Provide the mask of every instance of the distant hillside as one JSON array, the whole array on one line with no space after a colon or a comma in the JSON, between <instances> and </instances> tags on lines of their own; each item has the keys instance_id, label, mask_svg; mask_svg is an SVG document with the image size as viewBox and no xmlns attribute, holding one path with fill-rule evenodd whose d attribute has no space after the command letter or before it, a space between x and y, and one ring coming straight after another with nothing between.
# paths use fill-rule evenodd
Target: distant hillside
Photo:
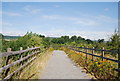
<instances>
[{"instance_id":1,"label":"distant hillside","mask_svg":"<svg viewBox=\"0 0 120 81\"><path fill-rule=\"evenodd\" d=\"M4 36L4 35L0 33L0 38L7 39L16 39L22 36Z\"/></svg>"},{"instance_id":2,"label":"distant hillside","mask_svg":"<svg viewBox=\"0 0 120 81\"><path fill-rule=\"evenodd\" d=\"M22 36L3 36L4 39L16 39Z\"/></svg>"}]
</instances>

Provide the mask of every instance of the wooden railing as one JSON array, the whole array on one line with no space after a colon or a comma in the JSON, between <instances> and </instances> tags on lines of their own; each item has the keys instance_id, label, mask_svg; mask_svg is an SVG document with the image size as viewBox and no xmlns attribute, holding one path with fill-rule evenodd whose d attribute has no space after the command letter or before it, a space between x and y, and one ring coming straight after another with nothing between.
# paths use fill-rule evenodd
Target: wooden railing
<instances>
[{"instance_id":1,"label":"wooden railing","mask_svg":"<svg viewBox=\"0 0 120 81\"><path fill-rule=\"evenodd\" d=\"M120 80L120 49L116 50L105 50L104 48L102 49L96 49L93 47L94 48L90 48L86 47L88 48L83 47L79 47L67 46L67 48L71 49L77 52L80 52L86 54L86 62L88 58L88 55L92 56L91 62L92 61L94 61L94 57L97 57L102 59L103 62L104 59L118 63L118 68L113 69L118 72L118 77ZM105 52L110 52L119 54L118 55L118 60L109 58L108 57L104 57ZM99 51L103 52L101 54L103 55L100 56L95 54L95 51ZM91 53L87 51L89 50L93 51Z\"/></svg>"},{"instance_id":2,"label":"wooden railing","mask_svg":"<svg viewBox=\"0 0 120 81\"><path fill-rule=\"evenodd\" d=\"M31 62L36 58L36 54L40 53L40 47L34 47L23 50L22 51L22 46L19 51L11 51L11 48L8 48L7 51L8 52L0 53L0 58L4 60L2 61L5 61L5 63L0 69L0 71L1 77L0 77L3 81L7 79L10 79L12 76L13 75L18 72ZM13 72L8 74L8 72L9 72L11 67L16 65L19 64L20 64L18 69ZM18 55L17 61L16 59L14 62L10 63L10 61L9 61L12 57L16 57ZM25 61L27 62L22 62Z\"/></svg>"}]
</instances>

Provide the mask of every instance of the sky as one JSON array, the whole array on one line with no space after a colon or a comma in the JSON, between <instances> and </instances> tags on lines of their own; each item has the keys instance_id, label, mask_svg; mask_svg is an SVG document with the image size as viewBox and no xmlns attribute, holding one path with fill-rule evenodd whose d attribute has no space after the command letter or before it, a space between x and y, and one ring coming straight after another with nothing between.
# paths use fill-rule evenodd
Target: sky
<instances>
[{"instance_id":1,"label":"sky","mask_svg":"<svg viewBox=\"0 0 120 81\"><path fill-rule=\"evenodd\" d=\"M95 2L118 2L120 0L2 0L0 1L9 2L92 2L90 1Z\"/></svg>"},{"instance_id":2,"label":"sky","mask_svg":"<svg viewBox=\"0 0 120 81\"><path fill-rule=\"evenodd\" d=\"M98 39L103 39L108 40L109 37L113 34L115 30L118 26L118 3L116 2L3 2L2 5L2 10L0 10L0 14L2 14L2 24L2 31L0 31L1 32L5 35L19 35L21 36L25 34L26 32L31 31L35 33L41 34L50 37L59 37L65 35L73 36L74 35L81 36L87 39L97 40Z\"/></svg>"}]
</instances>

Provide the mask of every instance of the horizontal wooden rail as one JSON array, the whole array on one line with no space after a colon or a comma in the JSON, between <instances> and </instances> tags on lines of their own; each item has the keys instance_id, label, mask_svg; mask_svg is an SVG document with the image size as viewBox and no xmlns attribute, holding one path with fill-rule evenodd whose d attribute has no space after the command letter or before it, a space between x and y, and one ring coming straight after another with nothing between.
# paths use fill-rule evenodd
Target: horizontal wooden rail
<instances>
[{"instance_id":1,"label":"horizontal wooden rail","mask_svg":"<svg viewBox=\"0 0 120 81\"><path fill-rule=\"evenodd\" d=\"M33 50L40 48L41 47L36 47L34 48L30 48L25 50L15 51L10 52L0 53L0 57L5 57L13 55L19 54Z\"/></svg>"},{"instance_id":2,"label":"horizontal wooden rail","mask_svg":"<svg viewBox=\"0 0 120 81\"><path fill-rule=\"evenodd\" d=\"M25 57L12 63L5 66L1 68L0 69L0 73L4 72L2 71L5 70L21 62L27 59L35 54L41 52L39 51L36 52Z\"/></svg>"},{"instance_id":3,"label":"horizontal wooden rail","mask_svg":"<svg viewBox=\"0 0 120 81\"><path fill-rule=\"evenodd\" d=\"M78 47L70 46L66 47L74 51L79 52L86 54L86 67L87 65L87 59L88 61L87 56L90 55L92 56L91 61L94 61L94 57L102 58L101 59L103 62L104 60L104 59L115 62L118 64L118 68L114 68L112 69L118 72L118 77L116 78L120 79L120 48L117 50L104 50L104 46L102 49L95 49L94 47L92 48ZM118 60L109 58L108 57L104 57L105 52L110 52L119 54L118 55ZM102 51L101 56L94 54L95 51L101 51L101 53ZM88 50L93 50L91 52L93 53L88 53ZM79 50L82 49L83 49L83 50ZM78 49L79 48L81 49ZM84 49L85 49L86 50L84 50Z\"/></svg>"},{"instance_id":4,"label":"horizontal wooden rail","mask_svg":"<svg viewBox=\"0 0 120 81\"><path fill-rule=\"evenodd\" d=\"M6 65L0 68L0 74L4 73L5 74L6 72L5 78L2 79L5 80L9 78L15 73L16 73L20 70L27 65L37 57L34 55L40 53L40 48L43 48L41 47L36 47L32 48L34 47L30 48L28 46L28 49L22 50L22 48L21 46L19 51L11 51L11 48L8 48L7 51L8 52L0 53L0 58L6 58L5 62L6 60ZM9 67L10 69L11 67L24 61L25 60L29 59L31 57L33 58L31 60L27 60L29 61L23 65L20 65L19 69L18 69L9 75L8 74ZM8 61L9 63L10 56L12 56L13 55L20 55L19 60L13 62L9 64ZM23 53L25 53L26 51L26 55L27 56L23 57Z\"/></svg>"},{"instance_id":5,"label":"horizontal wooden rail","mask_svg":"<svg viewBox=\"0 0 120 81\"><path fill-rule=\"evenodd\" d=\"M120 63L120 60L111 59L111 58L104 57L97 55L85 52L74 49L70 48L75 51L84 53L90 55L104 59L109 60L115 62Z\"/></svg>"},{"instance_id":6,"label":"horizontal wooden rail","mask_svg":"<svg viewBox=\"0 0 120 81\"><path fill-rule=\"evenodd\" d=\"M2 81L6 81L7 78L8 80L11 76L19 71L31 62L37 57L33 57L32 59L25 64L15 71L9 75L5 77Z\"/></svg>"},{"instance_id":7,"label":"horizontal wooden rail","mask_svg":"<svg viewBox=\"0 0 120 81\"><path fill-rule=\"evenodd\" d=\"M95 49L91 48L79 47L68 46L71 48L78 48L91 50L100 51L110 52L117 53L117 50L109 50L97 49L93 48Z\"/></svg>"}]
</instances>

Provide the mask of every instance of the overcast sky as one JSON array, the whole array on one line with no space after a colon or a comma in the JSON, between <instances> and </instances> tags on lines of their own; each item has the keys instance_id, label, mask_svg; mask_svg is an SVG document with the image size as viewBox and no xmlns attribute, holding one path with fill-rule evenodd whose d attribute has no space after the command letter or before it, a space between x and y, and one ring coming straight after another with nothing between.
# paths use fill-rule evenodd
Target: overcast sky
<instances>
[{"instance_id":1,"label":"overcast sky","mask_svg":"<svg viewBox=\"0 0 120 81\"><path fill-rule=\"evenodd\" d=\"M6 2L2 3L2 9L0 12L1 15L2 13L2 33L5 35L23 35L28 31L30 31L47 36L58 37L64 35L68 35L70 36L75 35L80 36L91 39L97 39L101 38L108 39L108 37L114 33L114 31L118 26L117 22L118 18L118 3L116 2L61 2L63 3L57 2L14 2Z\"/></svg>"}]
</instances>

